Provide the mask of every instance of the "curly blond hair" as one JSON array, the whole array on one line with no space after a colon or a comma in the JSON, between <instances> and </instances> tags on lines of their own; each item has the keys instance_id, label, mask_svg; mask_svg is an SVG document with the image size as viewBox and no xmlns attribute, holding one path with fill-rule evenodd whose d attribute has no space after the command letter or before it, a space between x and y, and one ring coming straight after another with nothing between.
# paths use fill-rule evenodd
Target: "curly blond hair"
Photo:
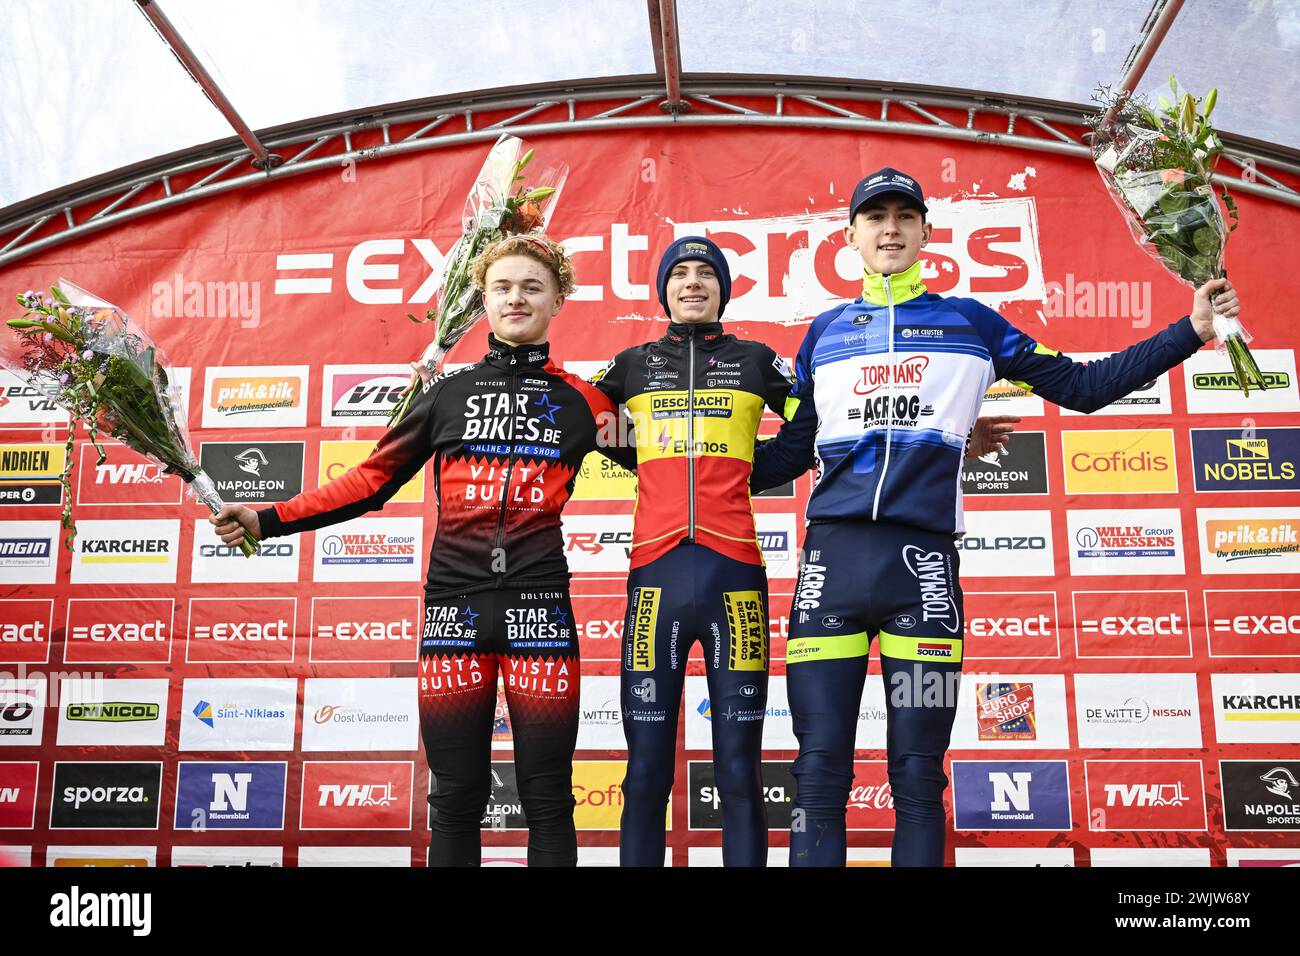
<instances>
[{"instance_id":1,"label":"curly blond hair","mask_svg":"<svg viewBox=\"0 0 1300 956\"><path fill-rule=\"evenodd\" d=\"M471 279L480 292L486 290L486 273L493 264L508 256L521 255L532 259L545 266L557 281L560 295L567 296L575 290L576 285L572 261L561 245L542 234L531 233L508 236L489 245L471 262Z\"/></svg>"}]
</instances>

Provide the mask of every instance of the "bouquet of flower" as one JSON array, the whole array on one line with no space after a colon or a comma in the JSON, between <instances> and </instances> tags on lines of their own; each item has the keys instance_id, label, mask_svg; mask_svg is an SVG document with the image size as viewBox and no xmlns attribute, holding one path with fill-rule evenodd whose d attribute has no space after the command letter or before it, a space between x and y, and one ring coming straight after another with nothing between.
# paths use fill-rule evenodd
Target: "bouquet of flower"
<instances>
[{"instance_id":1,"label":"bouquet of flower","mask_svg":"<svg viewBox=\"0 0 1300 956\"><path fill-rule=\"evenodd\" d=\"M1157 109L1143 97L1102 88L1095 97L1103 109L1088 122L1093 129L1092 152L1103 181L1141 247L1184 282L1196 288L1213 279L1225 277L1224 250L1230 233L1238 227L1237 205L1225 187L1221 196L1233 222L1227 230L1211 179L1224 145L1209 121L1218 93L1212 88L1202 100L1180 91L1175 77L1169 77L1173 100L1160 95ZM1227 350L1240 388L1248 395L1251 388L1266 388L1263 377L1247 345L1250 336L1236 318L1215 313L1214 326L1219 350Z\"/></svg>"},{"instance_id":2,"label":"bouquet of flower","mask_svg":"<svg viewBox=\"0 0 1300 956\"><path fill-rule=\"evenodd\" d=\"M508 235L544 231L569 173L565 163L540 171L524 172L535 157L535 150L516 137L504 134L492 147L467 198L463 220L463 234L448 253L441 285L435 295L435 304L422 319L408 312L408 318L417 323L434 323L435 337L414 367L417 372L388 419L390 428L402 419L420 387L435 375L448 352L484 315L481 291L473 285L470 266L475 257L492 243Z\"/></svg>"},{"instance_id":3,"label":"bouquet of flower","mask_svg":"<svg viewBox=\"0 0 1300 956\"><path fill-rule=\"evenodd\" d=\"M132 326L124 312L62 278L48 293L29 291L16 296L24 315L6 322L14 334L0 336L0 363L68 411L71 417L61 483L64 489L63 526L69 532L64 543L71 549L76 532L71 513L71 476L76 423L84 423L99 454L97 465L107 458L98 436L105 433L161 463L167 473L176 474L188 483L191 494L215 514L224 506L210 478L203 473L190 446L184 415L179 414L179 390L172 386L168 363L146 333ZM257 552L257 542L246 532L240 550L248 557Z\"/></svg>"}]
</instances>

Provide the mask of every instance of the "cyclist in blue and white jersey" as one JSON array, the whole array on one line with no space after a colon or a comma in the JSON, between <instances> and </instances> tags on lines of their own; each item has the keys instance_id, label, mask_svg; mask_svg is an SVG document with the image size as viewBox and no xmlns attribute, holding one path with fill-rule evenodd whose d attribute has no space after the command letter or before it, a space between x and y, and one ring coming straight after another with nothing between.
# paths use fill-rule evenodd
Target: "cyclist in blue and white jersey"
<instances>
[{"instance_id":1,"label":"cyclist in blue and white jersey","mask_svg":"<svg viewBox=\"0 0 1300 956\"><path fill-rule=\"evenodd\" d=\"M1186 359L1213 336L1211 294L1220 313L1238 314L1237 297L1225 279L1208 282L1194 293L1191 313L1147 339L1099 362L1077 363L1044 346L974 299L930 294L922 280L919 254L932 234L923 193L914 177L888 167L866 176L854 191L845 238L864 260L863 297L823 312L812 322L796 359L795 412L775 439L757 445L752 485L758 490L784 483L815 466L818 477L807 508L808 527L790 620L786 684L800 753L793 769L798 783L790 865L845 865L845 808L853 777L854 740L871 639L877 636L886 690L888 767L896 814L893 865L942 866L945 848L943 759L949 744L962 658L963 612L955 538L964 532L961 483L964 446L988 385L1003 378L1022 384L1048 400L1083 413L1102 408Z\"/></svg>"}]
</instances>

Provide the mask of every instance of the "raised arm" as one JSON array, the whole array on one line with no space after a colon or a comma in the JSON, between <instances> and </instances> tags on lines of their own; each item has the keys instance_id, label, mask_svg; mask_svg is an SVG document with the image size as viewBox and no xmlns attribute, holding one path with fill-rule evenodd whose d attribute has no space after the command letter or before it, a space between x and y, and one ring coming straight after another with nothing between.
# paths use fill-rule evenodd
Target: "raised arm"
<instances>
[{"instance_id":1,"label":"raised arm","mask_svg":"<svg viewBox=\"0 0 1300 956\"><path fill-rule=\"evenodd\" d=\"M969 299L955 301L983 334L994 357L995 372L1001 377L1023 384L1051 402L1084 413L1091 413L1110 404L1192 356L1213 334L1210 295L1222 289L1228 290L1218 303L1220 310L1236 314L1236 298L1225 280L1214 280L1195 292L1192 312L1165 329L1106 358L1081 364L1044 346L1012 326L996 312Z\"/></svg>"}]
</instances>

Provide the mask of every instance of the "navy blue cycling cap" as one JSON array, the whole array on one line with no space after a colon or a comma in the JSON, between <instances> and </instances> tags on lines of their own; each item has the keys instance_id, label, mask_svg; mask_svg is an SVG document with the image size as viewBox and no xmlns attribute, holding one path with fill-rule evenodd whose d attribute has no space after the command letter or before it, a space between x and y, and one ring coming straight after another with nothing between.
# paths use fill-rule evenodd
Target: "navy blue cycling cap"
<instances>
[{"instance_id":1,"label":"navy blue cycling cap","mask_svg":"<svg viewBox=\"0 0 1300 956\"><path fill-rule=\"evenodd\" d=\"M722 250L710 239L700 236L687 236L676 240L665 251L658 266L657 285L659 299L666 315L671 315L668 305L666 292L668 279L673 267L682 262L692 260L703 261L712 266L719 281L721 292L719 318L730 299L732 280L728 264Z\"/></svg>"},{"instance_id":2,"label":"navy blue cycling cap","mask_svg":"<svg viewBox=\"0 0 1300 956\"><path fill-rule=\"evenodd\" d=\"M850 206L849 219L851 223L856 214L867 201L886 193L898 193L907 197L924 213L928 213L923 194L918 182L911 176L891 167L886 167L869 174L860 181L855 188Z\"/></svg>"}]
</instances>

